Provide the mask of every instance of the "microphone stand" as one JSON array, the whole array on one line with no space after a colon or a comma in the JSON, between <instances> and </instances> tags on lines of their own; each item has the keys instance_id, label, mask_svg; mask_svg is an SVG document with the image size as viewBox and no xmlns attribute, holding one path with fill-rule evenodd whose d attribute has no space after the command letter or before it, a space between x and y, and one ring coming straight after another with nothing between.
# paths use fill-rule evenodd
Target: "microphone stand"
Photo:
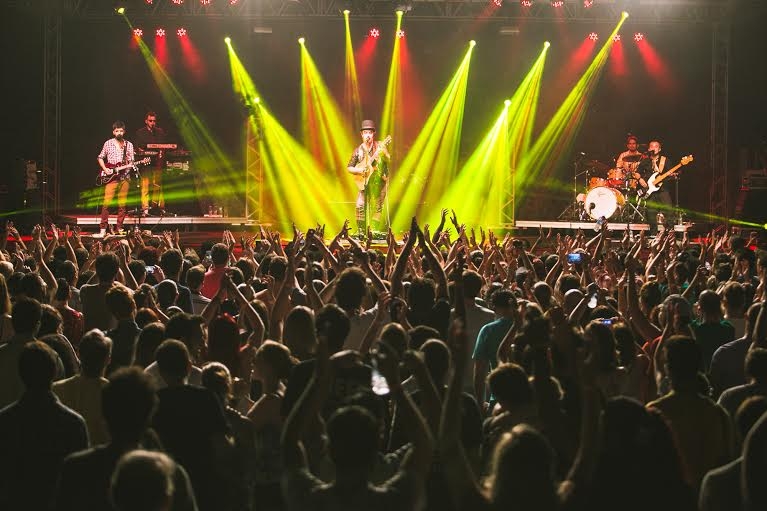
<instances>
[{"instance_id":1,"label":"microphone stand","mask_svg":"<svg viewBox=\"0 0 767 511\"><path fill-rule=\"evenodd\" d=\"M579 153L578 157L573 162L573 190L572 195L573 199L571 203L561 212L557 218L559 220L563 219L580 220L580 216L577 199L577 188L578 190L577 181L578 176L583 175L586 171L579 173L578 168L582 159L585 155L585 153Z\"/></svg>"}]
</instances>

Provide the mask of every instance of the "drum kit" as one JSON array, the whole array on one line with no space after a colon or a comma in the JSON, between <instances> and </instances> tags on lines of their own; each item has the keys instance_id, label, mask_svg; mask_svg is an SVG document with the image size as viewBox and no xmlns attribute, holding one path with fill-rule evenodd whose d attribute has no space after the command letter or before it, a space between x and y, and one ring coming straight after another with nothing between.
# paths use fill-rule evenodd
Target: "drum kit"
<instances>
[{"instance_id":1,"label":"drum kit","mask_svg":"<svg viewBox=\"0 0 767 511\"><path fill-rule=\"evenodd\" d=\"M641 199L638 192L639 184L633 175L642 155L630 156L623 157L624 167L612 167L597 160L589 160L575 163L574 184L575 201L560 215L560 219L567 217L581 221L602 221L610 219L626 222L639 222L645 220L640 208ZM586 182L585 188L578 185L578 176L585 176Z\"/></svg>"}]
</instances>

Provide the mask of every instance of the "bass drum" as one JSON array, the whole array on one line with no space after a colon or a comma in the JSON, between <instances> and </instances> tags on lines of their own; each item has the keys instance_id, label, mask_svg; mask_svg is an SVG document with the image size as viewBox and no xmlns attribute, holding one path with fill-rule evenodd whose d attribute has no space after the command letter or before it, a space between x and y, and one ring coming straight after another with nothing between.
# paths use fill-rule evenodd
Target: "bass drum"
<instances>
[{"instance_id":1,"label":"bass drum","mask_svg":"<svg viewBox=\"0 0 767 511\"><path fill-rule=\"evenodd\" d=\"M617 210L625 204L625 197L621 192L615 189L602 186L604 187L597 187L589 191L584 202L584 210L589 217L596 220L602 217L609 219L615 214Z\"/></svg>"}]
</instances>

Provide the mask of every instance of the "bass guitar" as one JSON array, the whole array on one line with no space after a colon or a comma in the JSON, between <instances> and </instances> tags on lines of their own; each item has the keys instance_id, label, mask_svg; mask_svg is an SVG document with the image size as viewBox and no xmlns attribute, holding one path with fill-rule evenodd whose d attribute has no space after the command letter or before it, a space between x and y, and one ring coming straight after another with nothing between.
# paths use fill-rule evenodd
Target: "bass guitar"
<instances>
[{"instance_id":1,"label":"bass guitar","mask_svg":"<svg viewBox=\"0 0 767 511\"><path fill-rule=\"evenodd\" d=\"M97 179L97 185L105 185L113 181L120 181L126 179L131 169L133 169L141 165L145 165L150 162L150 158L148 157L126 164L109 164L105 163L107 170L100 169Z\"/></svg>"},{"instance_id":2,"label":"bass guitar","mask_svg":"<svg viewBox=\"0 0 767 511\"><path fill-rule=\"evenodd\" d=\"M379 150L380 147L387 147L392 141L391 135L388 135L384 140L380 142L378 147L372 156L366 156L364 160L359 162L354 168L356 170L361 171L358 175L356 172L353 177L357 186L358 190L362 191L366 188L370 178L376 169L380 157Z\"/></svg>"},{"instance_id":3,"label":"bass guitar","mask_svg":"<svg viewBox=\"0 0 767 511\"><path fill-rule=\"evenodd\" d=\"M660 172L660 171L653 173L647 181L648 188L639 194L644 198L647 198L660 189L662 185L662 181L676 172L677 170L693 161L693 155L689 155L682 158L679 164L664 172Z\"/></svg>"}]
</instances>

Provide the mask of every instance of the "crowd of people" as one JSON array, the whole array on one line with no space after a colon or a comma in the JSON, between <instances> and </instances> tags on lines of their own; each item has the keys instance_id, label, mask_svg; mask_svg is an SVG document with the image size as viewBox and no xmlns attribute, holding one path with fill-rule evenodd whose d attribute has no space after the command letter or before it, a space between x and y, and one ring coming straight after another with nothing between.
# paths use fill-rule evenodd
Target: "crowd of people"
<instances>
[{"instance_id":1,"label":"crowd of people","mask_svg":"<svg viewBox=\"0 0 767 511\"><path fill-rule=\"evenodd\" d=\"M35 226L27 243L10 221L0 231L0 509L85 511L389 509L466 510L767 510L767 357L767 256L756 237L717 230L694 241L675 233L611 232L605 224L592 238L579 231L563 236L541 232L535 243L465 226L445 209L438 227L413 225L399 239L390 231L383 251L351 235L348 223L336 234L319 225L304 232L295 227L290 241L269 230L238 239L230 232L199 247L182 246L178 232L142 232L89 238L77 229Z\"/></svg>"}]
</instances>

